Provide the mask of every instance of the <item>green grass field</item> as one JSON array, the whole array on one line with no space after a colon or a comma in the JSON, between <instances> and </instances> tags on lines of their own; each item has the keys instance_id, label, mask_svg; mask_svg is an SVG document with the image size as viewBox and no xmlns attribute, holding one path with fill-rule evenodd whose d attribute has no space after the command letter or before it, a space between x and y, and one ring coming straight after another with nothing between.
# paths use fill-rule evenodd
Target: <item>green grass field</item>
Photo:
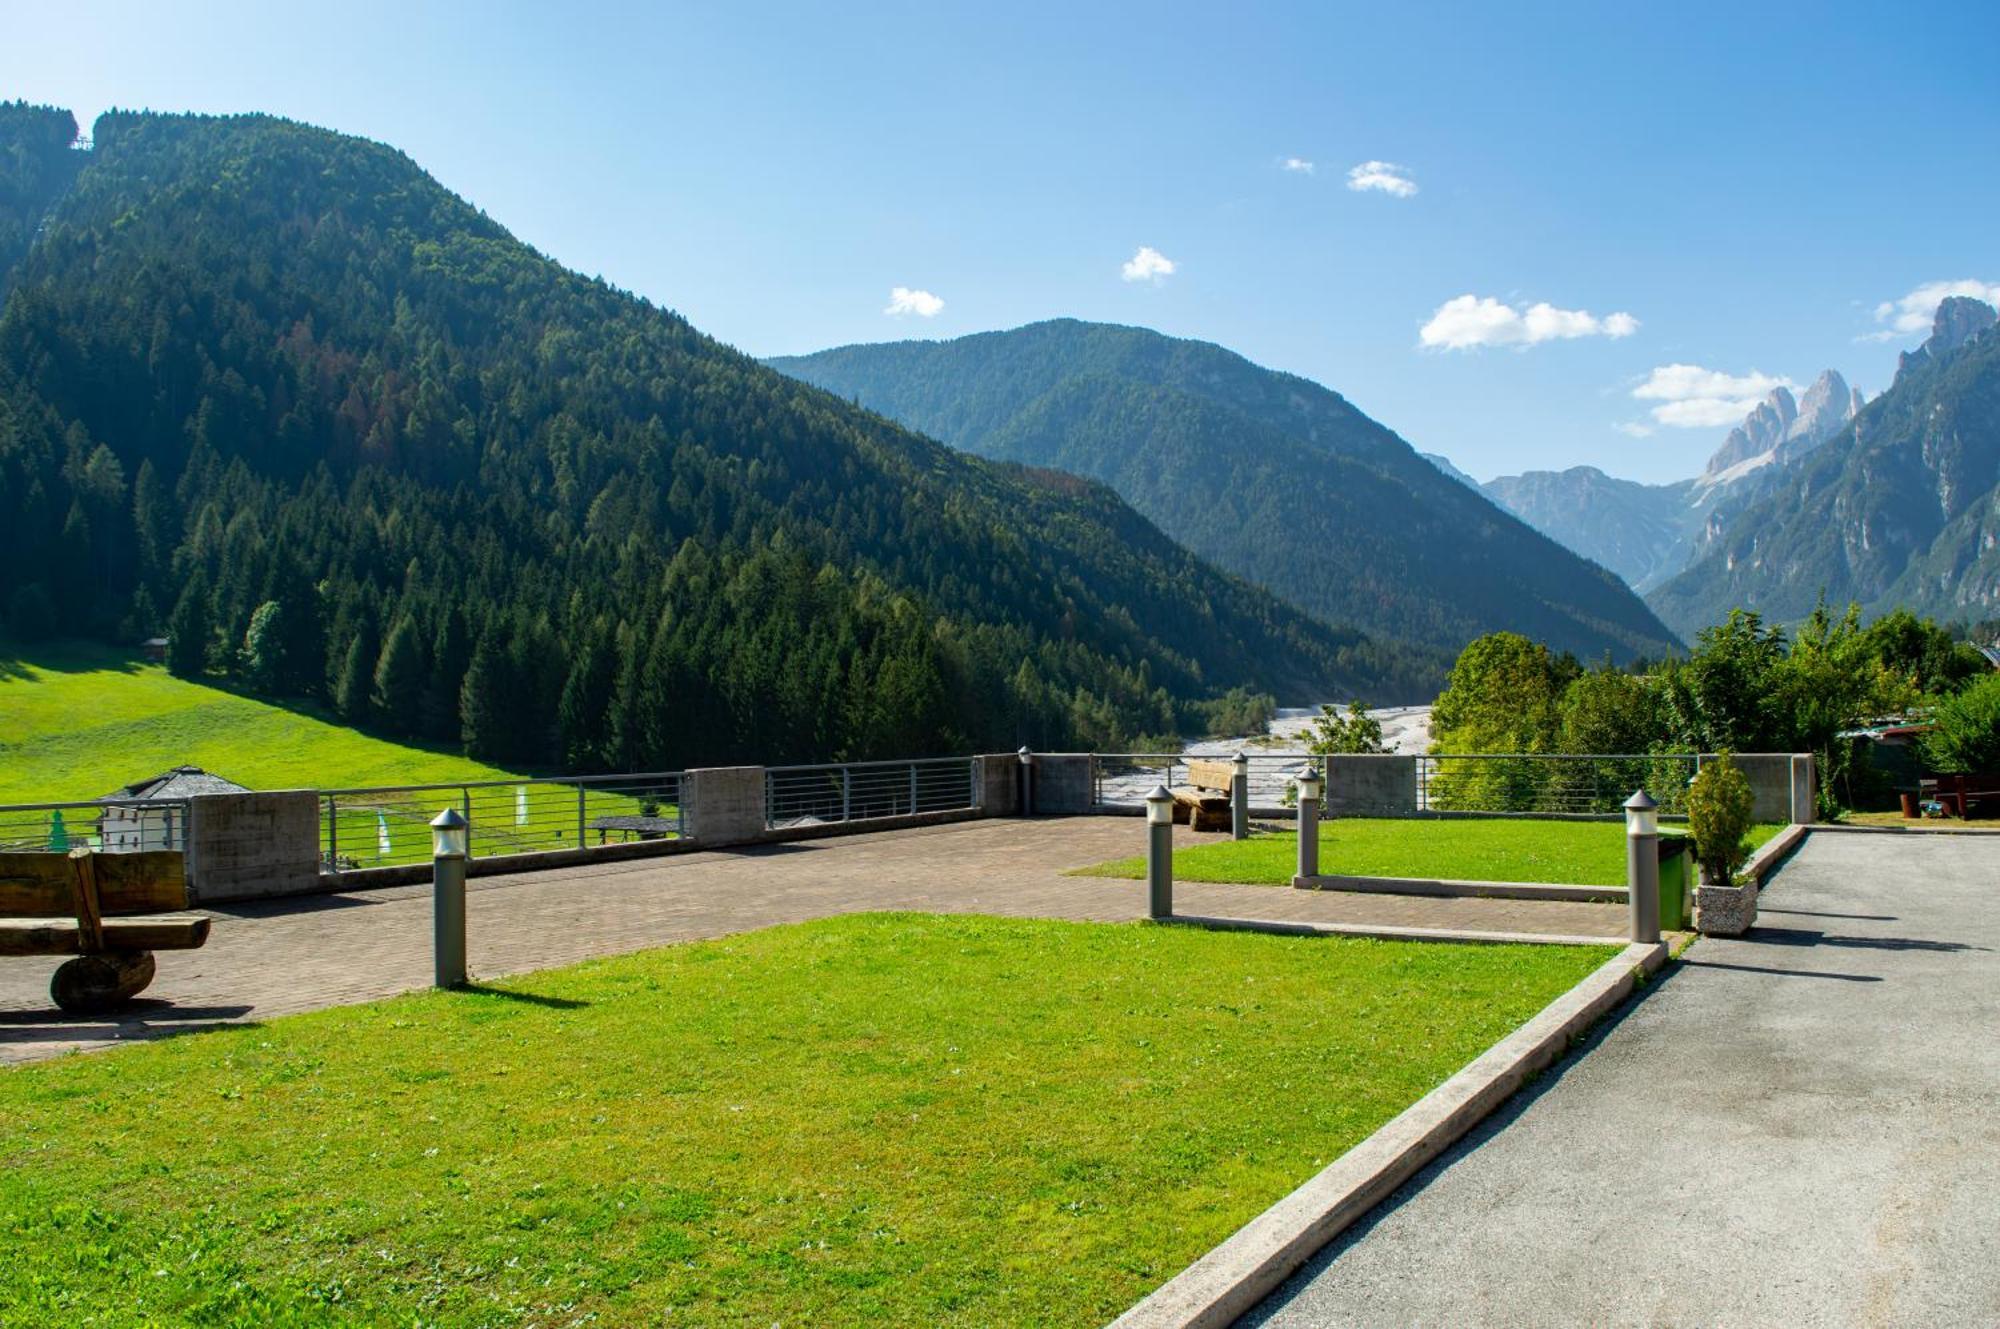
<instances>
[{"instance_id":1,"label":"green grass field","mask_svg":"<svg viewBox=\"0 0 2000 1329\"><path fill-rule=\"evenodd\" d=\"M0 1323L360 1324L1041 1325L1102 1323L1437 1084L1608 958L1608 948L1443 945L1210 933L1187 928L867 914L657 950L509 980L504 989L423 994L0 1072L0 1224L9 1252Z\"/></svg>"},{"instance_id":2,"label":"green grass field","mask_svg":"<svg viewBox=\"0 0 2000 1329\"><path fill-rule=\"evenodd\" d=\"M1344 818L1320 824L1320 869L1325 874L1591 885L1623 885L1626 877L1623 823L1521 819L1378 819ZM1175 876L1186 881L1288 884L1296 870L1297 832L1255 833L1249 840L1214 843L1175 852ZM1079 875L1143 878L1144 857L1129 857L1079 870ZM1758 824L1749 835L1753 845L1761 845L1784 828Z\"/></svg>"},{"instance_id":3,"label":"green grass field","mask_svg":"<svg viewBox=\"0 0 2000 1329\"><path fill-rule=\"evenodd\" d=\"M62 643L25 648L0 647L0 804L90 800L178 765L190 763L255 789L362 787L495 780L519 780L509 787L472 792L475 854L487 855L519 850L572 846L578 841L576 787L539 781L444 750L372 736L318 713L285 707L183 679L100 644ZM422 862L430 856L429 818L447 803L462 804L459 795L439 793L354 801L337 813L340 857L360 865ZM638 799L616 792L591 790L584 799L585 842L596 843L590 820L641 811ZM13 819L0 828L0 839L22 842L47 828Z\"/></svg>"},{"instance_id":4,"label":"green grass field","mask_svg":"<svg viewBox=\"0 0 2000 1329\"><path fill-rule=\"evenodd\" d=\"M0 650L0 803L91 799L179 764L195 764L252 788L342 787L508 778L513 773L445 751L369 736L322 715L291 709L182 679L107 647L76 642Z\"/></svg>"}]
</instances>

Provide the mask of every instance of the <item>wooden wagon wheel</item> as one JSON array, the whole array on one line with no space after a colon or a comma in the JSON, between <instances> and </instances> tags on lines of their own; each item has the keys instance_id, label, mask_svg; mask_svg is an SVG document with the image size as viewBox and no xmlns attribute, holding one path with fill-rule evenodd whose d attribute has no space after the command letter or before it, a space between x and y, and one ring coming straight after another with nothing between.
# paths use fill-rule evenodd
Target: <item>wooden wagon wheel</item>
<instances>
[{"instance_id":1,"label":"wooden wagon wheel","mask_svg":"<svg viewBox=\"0 0 2000 1329\"><path fill-rule=\"evenodd\" d=\"M142 991L153 980L156 970L155 956L149 951L121 951L84 955L68 960L56 970L50 985L51 996L57 1006L72 1014L99 1014L116 1007Z\"/></svg>"}]
</instances>

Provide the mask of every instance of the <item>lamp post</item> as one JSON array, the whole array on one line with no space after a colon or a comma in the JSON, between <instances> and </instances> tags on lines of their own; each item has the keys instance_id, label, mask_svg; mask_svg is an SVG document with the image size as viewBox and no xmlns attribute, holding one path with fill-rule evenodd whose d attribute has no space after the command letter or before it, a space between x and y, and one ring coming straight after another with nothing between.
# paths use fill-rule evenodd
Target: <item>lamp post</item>
<instances>
[{"instance_id":1,"label":"lamp post","mask_svg":"<svg viewBox=\"0 0 2000 1329\"><path fill-rule=\"evenodd\" d=\"M1249 758L1240 749L1235 755L1232 762L1233 767L1231 792L1232 806L1232 839L1240 841L1247 838L1249 817L1248 786Z\"/></svg>"},{"instance_id":2,"label":"lamp post","mask_svg":"<svg viewBox=\"0 0 2000 1329\"><path fill-rule=\"evenodd\" d=\"M1145 797L1148 827L1147 873L1149 896L1149 916L1156 921L1171 918L1173 913L1172 895L1173 881L1172 865L1173 845L1173 794L1163 785L1159 785Z\"/></svg>"},{"instance_id":3,"label":"lamp post","mask_svg":"<svg viewBox=\"0 0 2000 1329\"><path fill-rule=\"evenodd\" d=\"M1026 817L1032 815L1032 769L1034 757L1029 747L1024 744L1017 751L1019 774L1019 815Z\"/></svg>"},{"instance_id":4,"label":"lamp post","mask_svg":"<svg viewBox=\"0 0 2000 1329\"><path fill-rule=\"evenodd\" d=\"M469 822L457 809L448 807L432 820L434 867L434 985L440 988L462 987L466 982L466 887Z\"/></svg>"},{"instance_id":5,"label":"lamp post","mask_svg":"<svg viewBox=\"0 0 2000 1329\"><path fill-rule=\"evenodd\" d=\"M1296 776L1297 804L1298 813L1297 876L1302 879L1317 877L1319 871L1318 838L1319 809L1322 790L1322 779L1318 770L1310 762L1300 768Z\"/></svg>"},{"instance_id":6,"label":"lamp post","mask_svg":"<svg viewBox=\"0 0 2000 1329\"><path fill-rule=\"evenodd\" d=\"M1656 943L1660 940L1659 839L1657 803L1641 788L1625 802L1628 849L1628 900L1631 941L1641 943Z\"/></svg>"}]
</instances>

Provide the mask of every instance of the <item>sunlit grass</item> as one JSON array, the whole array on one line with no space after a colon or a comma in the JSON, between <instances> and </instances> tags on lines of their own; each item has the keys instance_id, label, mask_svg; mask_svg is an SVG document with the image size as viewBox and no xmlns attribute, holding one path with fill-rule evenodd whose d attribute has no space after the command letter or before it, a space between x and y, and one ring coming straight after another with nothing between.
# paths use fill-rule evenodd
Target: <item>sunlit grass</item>
<instances>
[{"instance_id":1,"label":"sunlit grass","mask_svg":"<svg viewBox=\"0 0 2000 1329\"><path fill-rule=\"evenodd\" d=\"M1625 831L1622 822L1470 818L1428 819L1340 818L1320 824L1320 870L1322 874L1589 885L1623 885L1626 879ZM1297 832L1282 831L1176 851L1174 862L1175 877L1188 881L1289 884L1296 870ZM1079 870L1079 875L1140 878L1146 869L1143 857L1127 857ZM1785 828L1775 824L1752 827L1751 844L1760 845Z\"/></svg>"},{"instance_id":2,"label":"sunlit grass","mask_svg":"<svg viewBox=\"0 0 2000 1329\"><path fill-rule=\"evenodd\" d=\"M1452 1073L1606 959L1604 948L1440 945L1210 933L1181 928L875 914L789 927L548 971L487 992L431 993L0 1073L0 1228L8 1254L0 1313L4 1323L970 1325L1101 1324Z\"/></svg>"}]
</instances>

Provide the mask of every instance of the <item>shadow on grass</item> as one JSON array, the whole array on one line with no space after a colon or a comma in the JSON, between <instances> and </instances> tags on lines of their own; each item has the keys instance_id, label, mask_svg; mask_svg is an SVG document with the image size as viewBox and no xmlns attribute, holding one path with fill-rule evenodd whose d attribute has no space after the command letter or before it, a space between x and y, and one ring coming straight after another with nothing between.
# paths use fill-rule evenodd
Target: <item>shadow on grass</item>
<instances>
[{"instance_id":1,"label":"shadow on grass","mask_svg":"<svg viewBox=\"0 0 2000 1329\"><path fill-rule=\"evenodd\" d=\"M115 672L138 673L148 663L131 649L88 640L70 639L40 641L29 643L0 638L0 681L18 681L30 679L32 671L55 673Z\"/></svg>"},{"instance_id":2,"label":"shadow on grass","mask_svg":"<svg viewBox=\"0 0 2000 1329\"><path fill-rule=\"evenodd\" d=\"M511 990L478 983L467 983L454 991L473 995L498 998L551 1009L571 1010L588 1008L593 1003L586 1001Z\"/></svg>"}]
</instances>

